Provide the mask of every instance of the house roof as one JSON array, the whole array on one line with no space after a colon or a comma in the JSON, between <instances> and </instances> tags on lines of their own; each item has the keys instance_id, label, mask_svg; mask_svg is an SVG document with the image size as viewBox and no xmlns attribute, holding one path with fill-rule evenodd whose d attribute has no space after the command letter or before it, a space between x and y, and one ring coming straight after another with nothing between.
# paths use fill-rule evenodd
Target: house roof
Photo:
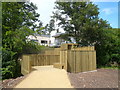
<instances>
[{"instance_id":1,"label":"house roof","mask_svg":"<svg viewBox=\"0 0 120 90\"><path fill-rule=\"evenodd\" d=\"M56 33L56 35L51 36L54 37L61 37L59 36L66 33Z\"/></svg>"},{"instance_id":2,"label":"house roof","mask_svg":"<svg viewBox=\"0 0 120 90\"><path fill-rule=\"evenodd\" d=\"M45 35L33 34L36 36L48 37L50 37L50 35Z\"/></svg>"}]
</instances>

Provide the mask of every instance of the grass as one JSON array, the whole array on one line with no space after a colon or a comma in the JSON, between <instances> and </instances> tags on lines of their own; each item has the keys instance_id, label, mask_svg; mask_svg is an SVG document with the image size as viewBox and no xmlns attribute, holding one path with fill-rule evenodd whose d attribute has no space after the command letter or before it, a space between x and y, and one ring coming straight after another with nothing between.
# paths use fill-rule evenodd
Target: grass
<instances>
[{"instance_id":1,"label":"grass","mask_svg":"<svg viewBox=\"0 0 120 90\"><path fill-rule=\"evenodd\" d=\"M120 71L120 67L114 66L102 66L98 68L110 69L119 69Z\"/></svg>"}]
</instances>

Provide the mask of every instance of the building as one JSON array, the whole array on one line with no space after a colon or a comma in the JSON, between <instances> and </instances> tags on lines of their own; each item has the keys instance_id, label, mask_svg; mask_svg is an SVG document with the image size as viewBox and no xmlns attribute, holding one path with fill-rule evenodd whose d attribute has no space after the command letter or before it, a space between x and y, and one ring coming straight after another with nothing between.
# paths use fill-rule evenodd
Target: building
<instances>
[{"instance_id":1,"label":"building","mask_svg":"<svg viewBox=\"0 0 120 90\"><path fill-rule=\"evenodd\" d=\"M40 45L49 46L51 45L51 40L50 35L34 35L36 36L30 35L28 38L28 40L35 41L39 43Z\"/></svg>"},{"instance_id":2,"label":"building","mask_svg":"<svg viewBox=\"0 0 120 90\"><path fill-rule=\"evenodd\" d=\"M68 43L76 43L75 39L72 37L67 37L72 41L66 41L65 39L61 38L61 35L66 33L56 33L56 35L52 36L55 38L54 43L55 46L61 46L61 44Z\"/></svg>"},{"instance_id":3,"label":"building","mask_svg":"<svg viewBox=\"0 0 120 90\"><path fill-rule=\"evenodd\" d=\"M55 35L51 37L50 35L38 35L36 34L35 36L31 35L28 37L28 40L35 41L39 43L40 45L49 46L57 46L58 47L62 45L60 44L69 43L76 43L73 37L67 37L72 41L66 41L65 39L61 38L61 35L66 33L56 33Z\"/></svg>"}]
</instances>

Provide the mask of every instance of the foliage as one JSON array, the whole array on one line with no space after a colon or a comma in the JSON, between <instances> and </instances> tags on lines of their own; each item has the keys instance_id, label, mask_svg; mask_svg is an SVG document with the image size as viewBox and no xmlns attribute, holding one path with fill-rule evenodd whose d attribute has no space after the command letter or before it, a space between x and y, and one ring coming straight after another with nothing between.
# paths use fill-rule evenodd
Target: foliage
<instances>
[{"instance_id":1,"label":"foliage","mask_svg":"<svg viewBox=\"0 0 120 90\"><path fill-rule=\"evenodd\" d=\"M99 19L98 14L99 14L98 10L99 10L96 5L90 2L89 3L87 2L66 2L68 3L64 2L56 2L56 7L54 8L58 10L59 11L52 13L54 14L53 17L54 18L58 20L59 20L59 21L58 25L62 27L66 32L68 35L74 37L77 43L80 43L84 45L84 44L87 45L93 45L97 43L99 44L100 42L98 41L106 38L104 36L103 38L100 34L100 33L103 34L103 30L106 29L110 28L110 27L107 23L107 21L102 20L104 19Z\"/></svg>"},{"instance_id":2,"label":"foliage","mask_svg":"<svg viewBox=\"0 0 120 90\"><path fill-rule=\"evenodd\" d=\"M24 50L23 53L27 54L31 54L40 53L40 51L43 47L38 44L39 43L32 41L27 42L24 46L23 49Z\"/></svg>"},{"instance_id":3,"label":"foliage","mask_svg":"<svg viewBox=\"0 0 120 90\"><path fill-rule=\"evenodd\" d=\"M120 69L118 66L102 66L98 68L109 69Z\"/></svg>"},{"instance_id":4,"label":"foliage","mask_svg":"<svg viewBox=\"0 0 120 90\"><path fill-rule=\"evenodd\" d=\"M66 33L66 37L63 37L67 40L69 36L73 36L76 41L76 43L80 44L82 46L90 46L94 45L96 49L97 55L97 65L99 66L103 65L107 65L112 62L116 62L119 63L120 61L120 57L119 55L120 49L118 45L119 42L120 44L120 40L118 40L119 36L119 34L117 37L117 33L116 30L113 30L106 20L104 20L98 17L99 13L99 9L96 5L91 2L56 2L56 7L55 5L56 12L54 12L52 18L57 20L58 22L58 26L63 28Z\"/></svg>"},{"instance_id":5,"label":"foliage","mask_svg":"<svg viewBox=\"0 0 120 90\"><path fill-rule=\"evenodd\" d=\"M118 32L120 29L110 29L108 30L107 30L106 34L108 38L107 39L105 43L103 45L99 46L96 45L97 53L97 55L100 57L96 57L99 59L99 62L98 62L100 66L103 65L112 66L113 63L118 63L116 65L117 67L119 63L120 65L120 58L119 54L120 50L119 43L120 45L119 35L118 37L119 32Z\"/></svg>"},{"instance_id":6,"label":"foliage","mask_svg":"<svg viewBox=\"0 0 120 90\"><path fill-rule=\"evenodd\" d=\"M54 19L51 19L49 23L49 25L48 23L45 27L46 34L47 32L50 36L51 31L55 30L55 23Z\"/></svg>"},{"instance_id":7,"label":"foliage","mask_svg":"<svg viewBox=\"0 0 120 90\"><path fill-rule=\"evenodd\" d=\"M27 37L30 35L34 35L34 34L39 32L43 29L41 21L39 20L38 19L40 15L37 13L36 12L37 7L32 3L28 2L3 2L2 5L2 40L3 38L2 42L3 48L2 46L3 51L2 56L3 58L2 63L3 61L2 69L2 73L3 79L8 78L14 77L14 78L21 75L20 64L19 60L18 62L18 56L19 58L22 53L26 53L27 50L24 48L28 48L28 46L32 48L32 50L37 49L37 50L40 48L35 48L39 45L36 46L36 43L28 44ZM37 21L39 24L38 26L36 23Z\"/></svg>"}]
</instances>

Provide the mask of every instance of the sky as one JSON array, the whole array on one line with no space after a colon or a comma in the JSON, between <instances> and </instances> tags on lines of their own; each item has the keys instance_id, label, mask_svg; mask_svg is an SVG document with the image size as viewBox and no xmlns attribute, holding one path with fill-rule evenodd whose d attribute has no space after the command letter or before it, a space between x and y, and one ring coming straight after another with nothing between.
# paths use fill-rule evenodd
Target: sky
<instances>
[{"instance_id":1,"label":"sky","mask_svg":"<svg viewBox=\"0 0 120 90\"><path fill-rule=\"evenodd\" d=\"M100 15L99 13L99 17L105 20L107 20L110 25L114 28L118 28L118 2L95 2L95 4L97 4L99 9Z\"/></svg>"},{"instance_id":2,"label":"sky","mask_svg":"<svg viewBox=\"0 0 120 90\"><path fill-rule=\"evenodd\" d=\"M107 20L110 25L114 28L118 28L118 3L117 1L119 0L104 0L104 3L103 0L96 0L96 2L93 3L97 5L98 5L99 11L100 12L99 17L105 20ZM43 27L44 26L49 23L50 19L51 19L50 16L51 16L53 11L54 11L54 6L55 6L54 2L57 0L29 0L32 2L38 7L37 13L41 14L40 15L40 19L43 23ZM98 3L97 1L98 1L99 1ZM101 3L100 1L102 1ZM108 2L105 2L106 1Z\"/></svg>"}]
</instances>

